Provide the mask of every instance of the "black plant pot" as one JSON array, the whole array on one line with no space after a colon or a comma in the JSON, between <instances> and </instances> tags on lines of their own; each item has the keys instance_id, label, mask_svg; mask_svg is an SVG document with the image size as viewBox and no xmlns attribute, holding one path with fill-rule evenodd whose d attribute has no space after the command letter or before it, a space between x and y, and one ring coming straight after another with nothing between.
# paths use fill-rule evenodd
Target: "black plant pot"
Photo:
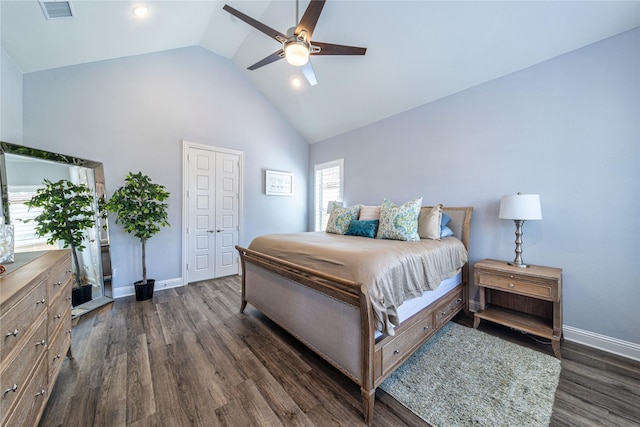
<instances>
[{"instance_id":1,"label":"black plant pot","mask_svg":"<svg viewBox=\"0 0 640 427\"><path fill-rule=\"evenodd\" d=\"M84 303L92 300L92 292L93 286L89 284L90 285L84 285L79 289L72 289L72 306L74 307L80 305Z\"/></svg>"},{"instance_id":2,"label":"black plant pot","mask_svg":"<svg viewBox=\"0 0 640 427\"><path fill-rule=\"evenodd\" d=\"M150 299L154 296L153 295L155 280L153 279L147 279L147 283L143 285L142 281L135 282L134 285L136 297L136 301L142 301Z\"/></svg>"}]
</instances>

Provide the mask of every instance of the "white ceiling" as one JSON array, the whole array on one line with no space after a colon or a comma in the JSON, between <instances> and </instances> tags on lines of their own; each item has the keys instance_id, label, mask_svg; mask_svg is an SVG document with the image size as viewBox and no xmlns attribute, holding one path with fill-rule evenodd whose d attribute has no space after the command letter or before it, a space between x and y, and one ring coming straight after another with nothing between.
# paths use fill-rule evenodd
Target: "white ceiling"
<instances>
[{"instance_id":1,"label":"white ceiling","mask_svg":"<svg viewBox=\"0 0 640 427\"><path fill-rule=\"evenodd\" d=\"M245 68L280 48L278 43L222 10L225 3L283 33L296 22L294 0L262 1L233 0L227 1L132 1L72 0L75 18L46 21L37 0L1 0L1 46L21 72L26 73L77 64L190 46L200 46L228 58L282 113L309 143L314 143L519 70L633 28L640 26L640 1L457 1L327 0L311 40L369 48L365 56L333 56L311 57L318 84L312 87L305 83L296 90L289 84L292 76L302 76L297 69L282 60L254 71ZM145 20L137 19L131 13L134 4L145 3L151 11ZM301 0L300 17L309 2Z\"/></svg>"}]
</instances>

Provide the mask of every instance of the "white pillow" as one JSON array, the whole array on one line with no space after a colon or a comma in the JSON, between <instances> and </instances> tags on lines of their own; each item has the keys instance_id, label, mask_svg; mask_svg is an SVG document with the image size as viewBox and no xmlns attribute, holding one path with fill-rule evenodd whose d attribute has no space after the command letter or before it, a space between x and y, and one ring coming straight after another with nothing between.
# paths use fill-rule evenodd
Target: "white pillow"
<instances>
[{"instance_id":1,"label":"white pillow","mask_svg":"<svg viewBox=\"0 0 640 427\"><path fill-rule=\"evenodd\" d=\"M379 220L380 216L380 212L381 206L370 206L360 205L360 209L359 220Z\"/></svg>"}]
</instances>

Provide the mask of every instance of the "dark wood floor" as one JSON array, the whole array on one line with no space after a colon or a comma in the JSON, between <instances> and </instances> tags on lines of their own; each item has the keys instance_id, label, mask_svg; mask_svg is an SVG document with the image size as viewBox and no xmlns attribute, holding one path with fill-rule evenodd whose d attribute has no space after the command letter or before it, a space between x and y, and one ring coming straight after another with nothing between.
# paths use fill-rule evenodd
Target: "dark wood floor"
<instances>
[{"instance_id":1,"label":"dark wood floor","mask_svg":"<svg viewBox=\"0 0 640 427\"><path fill-rule=\"evenodd\" d=\"M282 330L249 306L244 314L239 314L240 288L238 276L156 292L153 300L136 302L133 297L124 298L81 317L73 329L73 359L65 361L41 421L41 426L266 426L362 426L360 394L357 386ZM598 425L613 426L640 425L640 363L615 356L565 341L562 347L562 371L551 422L552 426ZM375 406L374 426L427 425L379 389ZM551 354L550 345L540 344L521 334L483 322L479 329ZM468 319L458 315L457 322L469 325Z\"/></svg>"}]
</instances>

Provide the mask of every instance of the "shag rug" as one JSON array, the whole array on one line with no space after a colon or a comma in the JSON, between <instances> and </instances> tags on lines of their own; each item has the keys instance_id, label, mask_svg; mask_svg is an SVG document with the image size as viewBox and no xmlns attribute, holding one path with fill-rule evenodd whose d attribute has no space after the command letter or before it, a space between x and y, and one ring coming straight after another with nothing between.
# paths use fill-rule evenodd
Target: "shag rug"
<instances>
[{"instance_id":1,"label":"shag rug","mask_svg":"<svg viewBox=\"0 0 640 427\"><path fill-rule=\"evenodd\" d=\"M474 329L449 322L385 381L380 387L402 404L434 427L471 426L548 426L561 370L560 361L554 357L504 340Z\"/></svg>"}]
</instances>

